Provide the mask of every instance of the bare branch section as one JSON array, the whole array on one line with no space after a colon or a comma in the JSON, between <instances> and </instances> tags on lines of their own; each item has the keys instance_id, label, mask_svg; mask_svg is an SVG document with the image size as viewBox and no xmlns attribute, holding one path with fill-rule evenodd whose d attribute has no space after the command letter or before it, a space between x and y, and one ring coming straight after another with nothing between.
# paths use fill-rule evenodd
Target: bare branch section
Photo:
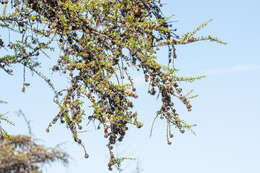
<instances>
[{"instance_id":1,"label":"bare branch section","mask_svg":"<svg viewBox=\"0 0 260 173\"><path fill-rule=\"evenodd\" d=\"M170 127L174 127L183 134L185 129L191 127L181 120L175 108L175 101L179 100L191 111L190 97L186 97L180 86L180 82L198 80L202 77L195 77L186 78L177 76L177 71L173 64L176 57L176 45L183 45L203 40L207 40L221 43L225 43L212 36L200 37L194 36L197 32L208 24L208 22L201 25L193 31L180 37L177 36L173 27L162 13L160 0L31 0L17 1L13 1L16 11L0 18L0 26L19 33L22 37L20 41L10 42L0 39L0 46L5 47L9 50L6 56L0 57L0 69L12 74L12 65L21 64L37 74L46 81L55 92L54 102L59 106L59 112L48 126L47 130L60 119L72 133L73 139L84 148L85 158L89 156L78 134L85 127L85 120L99 123L98 128L102 127L104 131L104 137L109 139L107 145L110 155L108 166L111 171L117 160L113 153L113 145L123 140L129 126L133 125L140 129L143 125L138 119L138 115L134 110L133 100L138 98L133 78L129 72L133 68L144 76L146 84L150 86L147 92L151 95L157 95L161 100L161 107L155 115L167 121L167 140L170 145L169 138L174 137ZM70 86L59 91L55 90L52 82L39 71L40 56L44 50L50 50L55 43L62 52L61 56L53 57L58 61L52 68L52 72L59 72L64 75L64 79L69 79ZM168 49L168 66L158 63L157 52L165 45ZM86 107L91 108L86 111Z\"/></svg>"}]
</instances>

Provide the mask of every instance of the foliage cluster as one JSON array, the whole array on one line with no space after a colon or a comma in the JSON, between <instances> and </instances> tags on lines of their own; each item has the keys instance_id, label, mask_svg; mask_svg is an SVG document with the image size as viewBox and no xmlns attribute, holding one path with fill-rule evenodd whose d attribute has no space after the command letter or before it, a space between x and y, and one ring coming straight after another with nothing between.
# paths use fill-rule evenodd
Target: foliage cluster
<instances>
[{"instance_id":1,"label":"foliage cluster","mask_svg":"<svg viewBox=\"0 0 260 173\"><path fill-rule=\"evenodd\" d=\"M33 138L29 122L24 115L20 110L19 114L21 114L25 120L29 131L29 135L10 135L4 132L0 135L0 173L42 173L42 166L53 162L60 161L64 164L68 164L68 154L64 152L57 148L48 148L44 146L37 143L35 138Z\"/></svg>"},{"instance_id":2,"label":"foliage cluster","mask_svg":"<svg viewBox=\"0 0 260 173\"><path fill-rule=\"evenodd\" d=\"M56 161L61 161L64 163L68 162L67 154L57 149L53 148L46 148L45 146L37 144L30 136L19 135L15 136L11 136L4 138L0 139L0 172L3 173L41 173L41 165L42 165Z\"/></svg>"},{"instance_id":3,"label":"foliage cluster","mask_svg":"<svg viewBox=\"0 0 260 173\"><path fill-rule=\"evenodd\" d=\"M168 18L163 15L161 9L162 5L160 0L43 0L16 0L10 1L4 0L3 14L0 18L0 27L21 35L21 39L13 41L0 39L0 48L6 49L6 55L0 57L0 69L11 75L15 64L19 64L35 73L48 83L55 93L54 102L59 106L59 112L48 126L47 130L58 121L65 124L72 133L74 140L84 148L86 159L88 154L81 140L78 136L78 132L87 127L82 122L97 122L104 131L104 137L109 139L107 146L110 153L109 170L116 164L116 159L113 153L113 145L123 139L130 124L139 128L143 126L134 110L133 100L138 97L132 75L129 73L130 69L141 71L149 88L148 93L161 99L162 104L156 115L167 122L167 140L170 145L169 138L174 137L170 127L175 127L182 133L191 127L181 119L175 108L175 98L185 104L188 111L191 111L190 96L184 93L179 85L181 81L193 81L202 77L193 77L185 78L177 75L177 71L174 67L175 51L177 45L187 44L203 40L207 40L222 43L224 43L213 36L201 37L194 36L197 32L208 24L208 22L201 25L193 31L179 37L175 34L176 30L170 23ZM52 67L52 71L62 74L69 79L70 86L59 91L55 89L54 82L40 72L39 68L42 54L47 55L45 50L52 50L51 44L59 48L63 54L55 58L58 62ZM168 65L159 64L157 54L161 47L168 47ZM16 9L6 15L6 7L9 2ZM91 112L84 109L84 105L89 105ZM24 81L23 91L29 85Z\"/></svg>"}]
</instances>

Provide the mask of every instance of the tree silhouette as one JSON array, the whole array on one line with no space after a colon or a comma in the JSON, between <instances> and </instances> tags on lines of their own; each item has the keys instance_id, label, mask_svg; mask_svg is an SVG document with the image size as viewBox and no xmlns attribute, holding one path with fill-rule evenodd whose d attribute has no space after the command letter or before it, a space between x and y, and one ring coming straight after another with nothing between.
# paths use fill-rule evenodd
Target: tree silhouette
<instances>
[{"instance_id":1,"label":"tree silhouette","mask_svg":"<svg viewBox=\"0 0 260 173\"><path fill-rule=\"evenodd\" d=\"M3 14L0 18L0 27L20 35L19 39L12 40L0 37L0 46L6 54L0 58L0 69L11 75L15 64L19 64L33 72L46 81L55 94L54 101L59 106L59 112L48 126L47 132L58 120L69 128L75 141L83 147L87 159L88 154L81 140L78 136L78 132L87 126L82 125L83 121L99 123L98 127L104 129L104 137L108 139L108 147L110 154L109 169L118 162L113 153L113 146L117 141L122 141L130 125L140 128L144 125L138 121L138 114L134 110L133 100L138 97L130 69L135 70L143 75L146 83L149 87L148 93L161 99L161 108L156 112L155 119L159 117L167 122L167 143L171 144L169 138L174 137L170 127L176 127L182 134L187 129L191 129L191 125L182 120L175 108L175 101L179 100L186 105L188 111L191 111L191 92L184 93L179 83L183 81L191 82L202 77L186 77L178 76L174 63L176 56L176 45L182 45L205 40L226 44L212 36L200 37L194 36L197 32L206 26L211 20L202 24L193 30L180 36L176 36L176 29L169 23L169 18L164 16L162 12L162 5L160 0L42 0L14 0L10 1L6 0L3 2ZM41 55L49 56L47 52L54 49L58 49L63 53L53 58L58 62L50 69L63 75L65 79L69 78L70 86L61 90L57 91L55 87L55 81L51 81L48 77L40 71ZM160 64L156 53L163 47L168 47L168 65ZM22 91L30 84L26 82L24 74L24 83ZM13 8L7 14L8 2ZM84 105L90 105L91 111L84 109Z\"/></svg>"}]
</instances>

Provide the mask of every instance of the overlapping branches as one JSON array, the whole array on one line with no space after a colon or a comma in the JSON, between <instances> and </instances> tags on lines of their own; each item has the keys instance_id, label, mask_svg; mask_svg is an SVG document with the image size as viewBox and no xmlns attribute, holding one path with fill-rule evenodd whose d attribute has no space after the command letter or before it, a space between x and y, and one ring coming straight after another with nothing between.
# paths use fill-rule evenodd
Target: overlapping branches
<instances>
[{"instance_id":1,"label":"overlapping branches","mask_svg":"<svg viewBox=\"0 0 260 173\"><path fill-rule=\"evenodd\" d=\"M37 144L30 136L16 135L18 136L9 136L8 138L4 138L0 140L0 173L22 173L20 172L28 173L41 173L41 165L47 164L56 161L61 161L66 164L68 161L68 155L60 150L53 148L46 148L45 146Z\"/></svg>"},{"instance_id":2,"label":"overlapping branches","mask_svg":"<svg viewBox=\"0 0 260 173\"><path fill-rule=\"evenodd\" d=\"M31 128L29 122L23 113L19 110L19 114L21 114L26 122L29 131L29 135L10 135L6 133L4 135L0 134L0 173L42 173L42 166L49 164L53 162L60 161L64 164L68 164L68 154L64 152L57 148L48 148L42 145L36 143L36 140L32 136Z\"/></svg>"},{"instance_id":3,"label":"overlapping branches","mask_svg":"<svg viewBox=\"0 0 260 173\"><path fill-rule=\"evenodd\" d=\"M137 114L133 109L133 99L137 99L136 89L129 69L141 70L146 82L149 86L148 93L160 97L162 105L156 115L167 121L167 140L170 145L169 138L173 137L171 130L172 125L182 133L191 127L181 120L175 108L175 98L185 104L189 112L191 110L190 97L184 94L179 84L180 81L191 81L201 78L185 78L176 76L176 70L173 66L173 61L176 56L175 50L176 45L190 43L202 40L207 40L224 43L212 36L202 37L194 37L195 33L208 24L203 24L190 33L186 33L181 37L176 37L175 31L169 23L167 18L163 16L161 9L162 5L159 0L40 0L26 0L17 5L16 12L0 19L2 27L7 27L11 29L9 24L15 24L17 30L24 36L21 42L8 44L9 49L13 50L15 54L0 58L0 67L9 73L8 67L14 63L20 63L36 72L39 61L38 56L43 49L50 49L49 45L56 42L62 51L62 56L57 57L57 64L52 67L53 72L61 72L70 79L70 86L56 93L54 101L59 107L60 111L50 124L47 130L59 120L69 128L73 135L74 140L85 149L85 157L89 157L81 140L78 136L78 132L86 127L81 124L86 120L100 123L98 127L103 127L104 137L109 139L107 146L110 152L110 161L108 165L109 169L117 163L112 150L114 144L118 141L122 141L130 124L139 128L143 125L138 120ZM157 62L157 53L163 45L168 47L168 67ZM92 106L92 111L87 111L83 108L86 104ZM47 42L39 41L38 37L46 38ZM44 77L40 76L52 86L51 81Z\"/></svg>"}]
</instances>

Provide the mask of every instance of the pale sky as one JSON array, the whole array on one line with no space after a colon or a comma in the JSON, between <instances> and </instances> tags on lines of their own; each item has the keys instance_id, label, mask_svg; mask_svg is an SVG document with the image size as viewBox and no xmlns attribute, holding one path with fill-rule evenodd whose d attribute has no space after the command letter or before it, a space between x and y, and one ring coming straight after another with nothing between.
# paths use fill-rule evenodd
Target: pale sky
<instances>
[{"instance_id":1,"label":"pale sky","mask_svg":"<svg viewBox=\"0 0 260 173\"><path fill-rule=\"evenodd\" d=\"M198 124L195 129L197 137L188 132L183 135L176 133L173 144L168 146L166 141L165 122L160 120L156 121L153 132L153 136L149 139L149 132L155 112L159 106L160 102L154 98L145 94L147 91L141 76L136 76L139 98L136 102L136 109L145 125L141 130L131 127L123 143L117 146L115 151L121 156L134 157L139 160L139 165L143 173L156 173L160 172L167 173L232 173L260 173L260 167L260 115L260 59L259 46L260 34L259 13L260 1L254 0L243 1L239 0L229 0L207 1L203 0L191 1L186 0L180 1L162 0L165 4L164 11L167 16L175 14L172 19L174 27L178 28L178 34L184 33L193 29L198 25L212 18L213 21L197 35L205 35L212 34L229 43L225 46L210 42L203 42L177 47L178 58L175 65L180 70L180 74L188 76L207 75L207 77L193 83L183 83L184 88L193 90L200 96L192 101L193 111L187 112L182 104L178 103L179 113L184 119L192 124ZM46 173L108 173L107 166L109 155L105 145L107 141L103 138L103 130L97 131L92 128L84 134L83 141L86 145L90 158L84 159L82 149L73 140L69 131L59 123L51 129L49 135L45 131L46 127L58 110L56 105L52 102L53 94L50 88L39 78L28 73L27 79L31 84L26 93L21 93L22 83L22 68L17 68L14 76L9 76L0 71L1 80L1 99L8 101L8 105L0 105L1 112L9 112L10 119L16 122L16 126L12 127L4 126L12 133L26 133L25 124L15 116L15 111L21 109L31 121L34 135L40 139L40 143L50 146L65 142L62 146L72 157L69 167L63 167L59 162L44 169ZM127 161L123 164L124 172L129 173L133 172L136 166L136 161ZM164 62L167 57L167 51L159 54L160 61ZM58 81L60 85L64 84L62 80L58 79L57 75L52 75L53 79ZM52 61L46 58L45 63ZM0 31L1 35L5 34Z\"/></svg>"}]
</instances>

